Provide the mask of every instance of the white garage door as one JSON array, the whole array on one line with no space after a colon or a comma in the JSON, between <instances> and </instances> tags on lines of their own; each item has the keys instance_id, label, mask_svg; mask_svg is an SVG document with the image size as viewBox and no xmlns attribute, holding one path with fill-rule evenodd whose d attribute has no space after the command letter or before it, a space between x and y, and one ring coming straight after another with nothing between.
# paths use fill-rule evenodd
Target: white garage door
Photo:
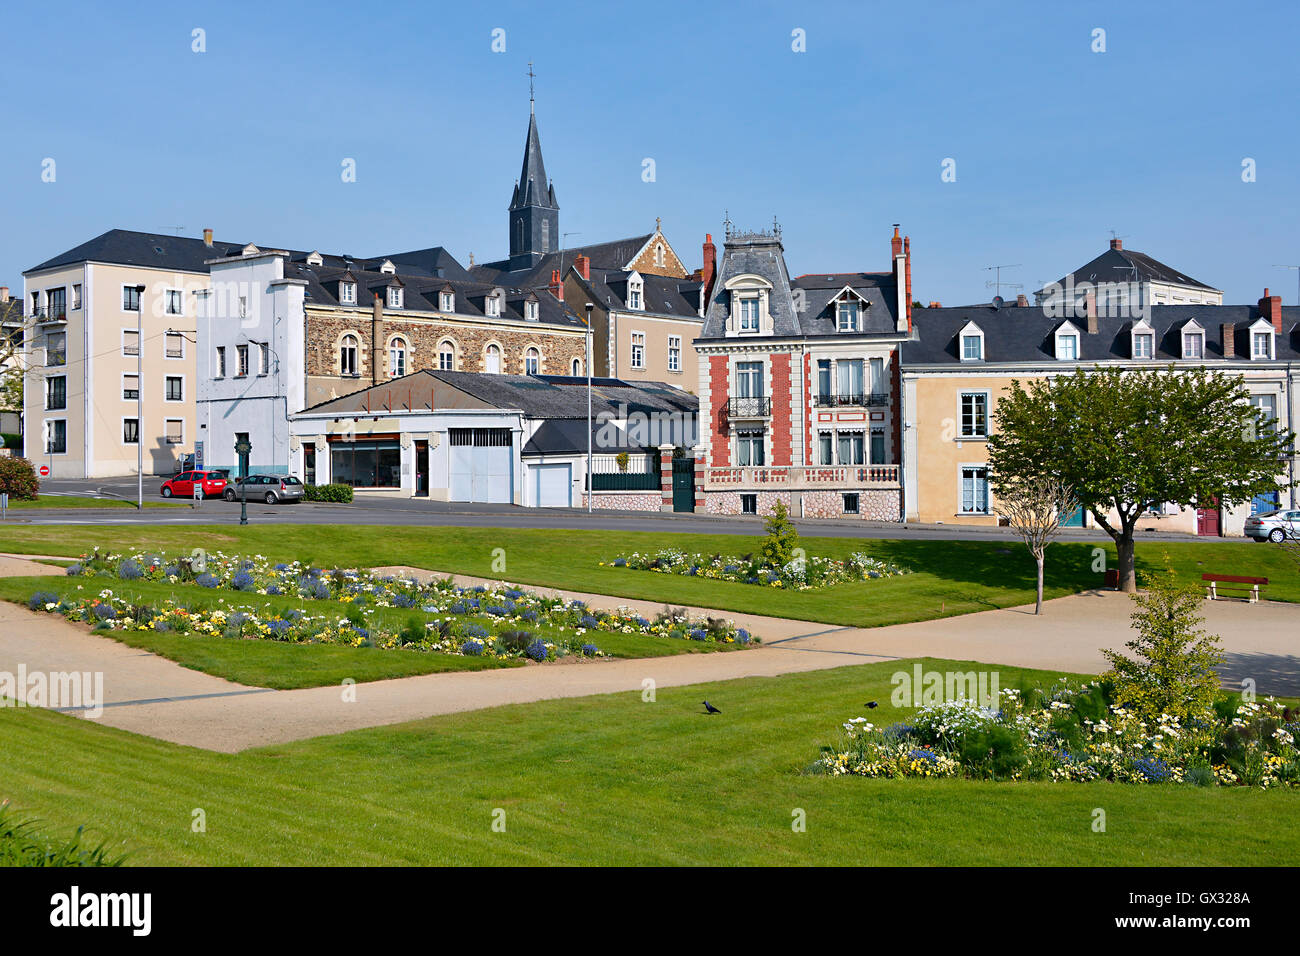
<instances>
[{"instance_id":1,"label":"white garage door","mask_svg":"<svg viewBox=\"0 0 1300 956\"><path fill-rule=\"evenodd\" d=\"M569 507L571 503L571 464L558 464L536 465L532 468L534 483L534 505L541 507Z\"/></svg>"},{"instance_id":2,"label":"white garage door","mask_svg":"<svg viewBox=\"0 0 1300 956\"><path fill-rule=\"evenodd\" d=\"M512 501L513 448L510 429L496 428L459 429L449 429L449 496L451 501L485 503L508 503Z\"/></svg>"}]
</instances>

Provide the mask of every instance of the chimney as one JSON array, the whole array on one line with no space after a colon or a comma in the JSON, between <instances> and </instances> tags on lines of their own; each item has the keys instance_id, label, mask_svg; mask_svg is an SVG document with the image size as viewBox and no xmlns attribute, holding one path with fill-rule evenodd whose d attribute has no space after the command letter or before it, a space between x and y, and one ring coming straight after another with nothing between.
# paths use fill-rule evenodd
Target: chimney
<instances>
[{"instance_id":1,"label":"chimney","mask_svg":"<svg viewBox=\"0 0 1300 956\"><path fill-rule=\"evenodd\" d=\"M573 265L584 280L590 281L590 269L591 259L584 254L579 254L575 259Z\"/></svg>"},{"instance_id":2,"label":"chimney","mask_svg":"<svg viewBox=\"0 0 1300 956\"><path fill-rule=\"evenodd\" d=\"M903 241L905 264L906 307L907 329L910 335L912 330L913 320L912 274L910 252L910 237L905 237Z\"/></svg>"},{"instance_id":3,"label":"chimney","mask_svg":"<svg viewBox=\"0 0 1300 956\"><path fill-rule=\"evenodd\" d=\"M1222 341L1222 349L1224 358L1231 358L1235 357L1235 323L1222 323L1221 327Z\"/></svg>"},{"instance_id":4,"label":"chimney","mask_svg":"<svg viewBox=\"0 0 1300 956\"><path fill-rule=\"evenodd\" d=\"M204 245L210 249L213 245L213 231L210 227L203 230L203 237Z\"/></svg>"},{"instance_id":5,"label":"chimney","mask_svg":"<svg viewBox=\"0 0 1300 956\"><path fill-rule=\"evenodd\" d=\"M1095 336L1098 332L1096 290L1089 290L1085 295L1084 307L1085 317L1087 321L1087 333Z\"/></svg>"},{"instance_id":6,"label":"chimney","mask_svg":"<svg viewBox=\"0 0 1300 956\"><path fill-rule=\"evenodd\" d=\"M1016 306L1019 307L1028 307L1029 303L1025 294L1021 293L1017 295Z\"/></svg>"},{"instance_id":7,"label":"chimney","mask_svg":"<svg viewBox=\"0 0 1300 956\"><path fill-rule=\"evenodd\" d=\"M1271 323L1275 332L1279 335L1283 334L1281 303L1281 296L1270 296L1269 289L1265 288L1263 297L1258 301L1258 308L1261 316Z\"/></svg>"},{"instance_id":8,"label":"chimney","mask_svg":"<svg viewBox=\"0 0 1300 956\"><path fill-rule=\"evenodd\" d=\"M8 286L0 286L0 304L4 304L10 302L10 292Z\"/></svg>"},{"instance_id":9,"label":"chimney","mask_svg":"<svg viewBox=\"0 0 1300 956\"><path fill-rule=\"evenodd\" d=\"M377 385L380 381L379 361L384 351L379 344L382 337L383 313L383 297L377 291L374 295L372 318L370 352L369 356L372 384Z\"/></svg>"},{"instance_id":10,"label":"chimney","mask_svg":"<svg viewBox=\"0 0 1300 956\"><path fill-rule=\"evenodd\" d=\"M903 242L899 234L899 227L896 223L894 227L894 233L891 242L891 259L895 259L902 254L902 248Z\"/></svg>"},{"instance_id":11,"label":"chimney","mask_svg":"<svg viewBox=\"0 0 1300 956\"><path fill-rule=\"evenodd\" d=\"M552 295L560 302L564 302L564 293L563 284L561 281L560 269L552 269L552 274L549 288Z\"/></svg>"},{"instance_id":12,"label":"chimney","mask_svg":"<svg viewBox=\"0 0 1300 956\"><path fill-rule=\"evenodd\" d=\"M700 314L704 315L707 310L716 276L716 248L713 242L711 234L706 234L706 238L703 244L703 265L701 271L701 278L703 283L701 294Z\"/></svg>"},{"instance_id":13,"label":"chimney","mask_svg":"<svg viewBox=\"0 0 1300 956\"><path fill-rule=\"evenodd\" d=\"M933 309L942 307L940 301L931 301L928 307Z\"/></svg>"},{"instance_id":14,"label":"chimney","mask_svg":"<svg viewBox=\"0 0 1300 956\"><path fill-rule=\"evenodd\" d=\"M1122 240L1118 238L1112 238L1110 241L1110 250L1122 251Z\"/></svg>"}]
</instances>

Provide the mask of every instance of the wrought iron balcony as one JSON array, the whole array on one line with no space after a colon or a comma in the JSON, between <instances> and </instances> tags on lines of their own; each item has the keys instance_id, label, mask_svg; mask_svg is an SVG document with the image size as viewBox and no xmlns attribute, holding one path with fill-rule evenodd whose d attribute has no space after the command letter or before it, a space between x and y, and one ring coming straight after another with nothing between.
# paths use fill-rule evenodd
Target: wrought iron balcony
<instances>
[{"instance_id":1,"label":"wrought iron balcony","mask_svg":"<svg viewBox=\"0 0 1300 956\"><path fill-rule=\"evenodd\" d=\"M771 399L767 396L749 396L747 397L732 397L728 399L727 410L728 417L734 419L753 419L771 417Z\"/></svg>"},{"instance_id":2,"label":"wrought iron balcony","mask_svg":"<svg viewBox=\"0 0 1300 956\"><path fill-rule=\"evenodd\" d=\"M873 407L889 405L890 393L861 393L841 395L833 394L818 394L815 399L815 404L820 407Z\"/></svg>"}]
</instances>

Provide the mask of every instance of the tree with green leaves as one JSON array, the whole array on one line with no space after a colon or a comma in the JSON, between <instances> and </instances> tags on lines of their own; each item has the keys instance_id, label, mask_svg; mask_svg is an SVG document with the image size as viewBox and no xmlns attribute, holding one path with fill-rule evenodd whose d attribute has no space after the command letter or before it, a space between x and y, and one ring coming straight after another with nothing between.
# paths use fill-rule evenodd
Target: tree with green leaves
<instances>
[{"instance_id":1,"label":"tree with green leaves","mask_svg":"<svg viewBox=\"0 0 1300 956\"><path fill-rule=\"evenodd\" d=\"M783 567L791 561L798 541L798 531L790 520L788 509L784 502L777 500L765 522L766 536L760 548L760 556L765 565L776 568Z\"/></svg>"},{"instance_id":2,"label":"tree with green leaves","mask_svg":"<svg viewBox=\"0 0 1300 956\"><path fill-rule=\"evenodd\" d=\"M1200 629L1202 596L1200 587L1180 583L1166 556L1163 570L1144 577L1147 594L1132 596L1137 608L1130 617L1139 635L1125 645L1134 656L1103 648L1102 652L1112 667L1104 677L1115 683L1115 702L1144 720L1155 721L1165 714L1185 720L1208 716L1221 684L1216 668L1224 659L1219 637Z\"/></svg>"},{"instance_id":3,"label":"tree with green leaves","mask_svg":"<svg viewBox=\"0 0 1300 956\"><path fill-rule=\"evenodd\" d=\"M1121 590L1135 592L1134 534L1139 517L1161 503L1172 502L1184 507L1226 505L1248 501L1257 493L1290 486L1282 476L1296 437L1249 404L1249 395L1240 377L1199 368L1182 371L1171 366L1165 369L1096 368L1029 382L1027 387L1017 380L997 404L988 445L988 462L993 484L1052 478L1066 485L1116 543Z\"/></svg>"}]
</instances>

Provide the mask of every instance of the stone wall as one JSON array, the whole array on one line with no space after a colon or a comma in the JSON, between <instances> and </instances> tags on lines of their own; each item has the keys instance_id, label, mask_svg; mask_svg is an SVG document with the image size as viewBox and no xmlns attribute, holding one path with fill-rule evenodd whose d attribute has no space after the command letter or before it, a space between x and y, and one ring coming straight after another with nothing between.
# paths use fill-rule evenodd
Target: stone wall
<instances>
[{"instance_id":1,"label":"stone wall","mask_svg":"<svg viewBox=\"0 0 1300 956\"><path fill-rule=\"evenodd\" d=\"M755 491L751 492L736 490L704 492L704 511L710 514L727 515L742 515L741 494L756 494L758 517L768 516L777 501L784 503L790 510L793 517L853 519L896 522L901 522L901 493L898 489L836 490L805 491L800 493L801 505L793 505L791 492ZM842 494L846 492L859 494L859 514L844 514Z\"/></svg>"},{"instance_id":2,"label":"stone wall","mask_svg":"<svg viewBox=\"0 0 1300 956\"><path fill-rule=\"evenodd\" d=\"M644 511L659 512L661 504L661 491L624 491L620 492L594 492L591 505L595 509L604 509L628 511ZM579 494L578 507L587 508L586 494L583 492Z\"/></svg>"}]
</instances>

